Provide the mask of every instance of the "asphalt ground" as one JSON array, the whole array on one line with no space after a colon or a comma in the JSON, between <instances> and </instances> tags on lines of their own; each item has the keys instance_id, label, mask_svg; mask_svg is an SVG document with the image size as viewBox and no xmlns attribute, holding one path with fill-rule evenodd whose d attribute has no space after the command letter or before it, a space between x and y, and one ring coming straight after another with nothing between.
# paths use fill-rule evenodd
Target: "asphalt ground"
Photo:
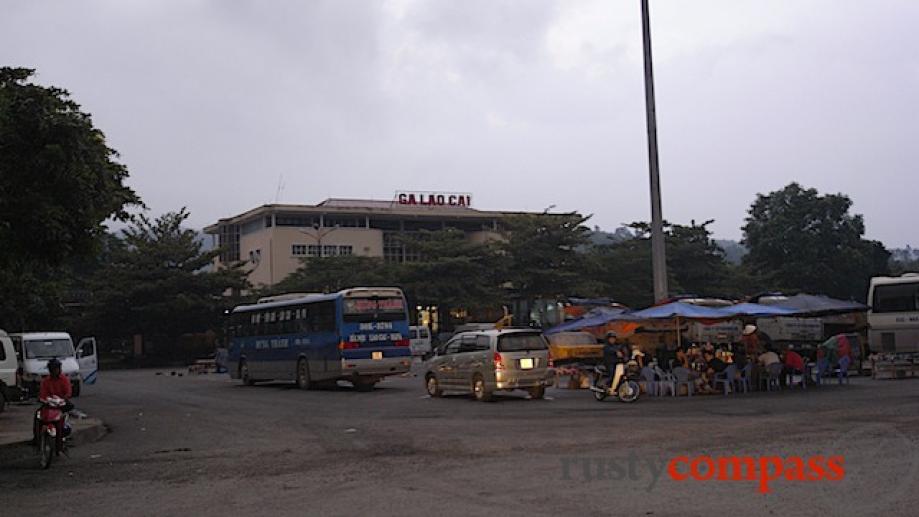
<instances>
[{"instance_id":1,"label":"asphalt ground","mask_svg":"<svg viewBox=\"0 0 919 517\"><path fill-rule=\"evenodd\" d=\"M549 389L546 400L529 400L522 394L501 395L494 403L478 403L466 396L426 397L420 378L390 378L371 393L357 393L344 383L336 390L302 391L284 383L245 387L221 375L173 376L146 370L107 372L76 401L80 409L107 422L110 433L97 442L80 445L48 471L39 471L32 456L0 459L0 514L16 516L58 514L103 516L144 515L208 516L245 515L682 515L915 515L919 496L919 382L853 378L849 385L746 395L642 398L636 403L598 402L585 390ZM761 476L750 480L674 480L667 470L671 460L685 456L687 463L677 464L677 475L689 473L690 462L701 456L714 458L750 457L781 478L767 483L768 493L761 493ZM793 463L780 474L768 461L801 457L805 461L816 456L843 456L845 477L840 480L797 480ZM699 459L697 475L704 479L706 461Z\"/></svg>"}]
</instances>

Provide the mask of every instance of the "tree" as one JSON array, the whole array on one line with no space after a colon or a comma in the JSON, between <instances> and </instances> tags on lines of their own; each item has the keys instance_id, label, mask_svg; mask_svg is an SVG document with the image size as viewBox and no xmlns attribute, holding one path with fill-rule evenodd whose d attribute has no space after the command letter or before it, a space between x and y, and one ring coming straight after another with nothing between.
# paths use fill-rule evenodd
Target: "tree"
<instances>
[{"instance_id":1,"label":"tree","mask_svg":"<svg viewBox=\"0 0 919 517\"><path fill-rule=\"evenodd\" d=\"M750 250L743 263L773 288L789 291L803 291L865 301L870 276L888 273L889 253L880 242L863 239L865 229L862 215L849 213L852 200L844 194L821 195L814 189L806 189L794 182L782 189L765 195L759 194L749 210L745 225L743 242Z\"/></svg>"},{"instance_id":2,"label":"tree","mask_svg":"<svg viewBox=\"0 0 919 517\"><path fill-rule=\"evenodd\" d=\"M461 230L448 229L437 231L425 231L403 237L404 244L419 256L419 260L401 264L396 275L410 300L417 305L438 305L444 313L453 308L464 308L471 309L500 306L502 299L499 258L493 245L470 242Z\"/></svg>"},{"instance_id":3,"label":"tree","mask_svg":"<svg viewBox=\"0 0 919 517\"><path fill-rule=\"evenodd\" d=\"M454 229L437 231L424 231L399 237L400 243L419 259L402 263L387 263L377 257L349 256L304 258L300 268L271 289L269 293L300 292L331 292L354 286L391 285L401 287L411 305L438 306L441 312L440 321L444 321L451 308L471 309L499 305L501 293L498 271L498 258L492 245L469 242L462 231Z\"/></svg>"},{"instance_id":4,"label":"tree","mask_svg":"<svg viewBox=\"0 0 919 517\"><path fill-rule=\"evenodd\" d=\"M92 294L86 314L87 323L100 335L119 338L142 333L146 342L155 344L155 354L175 359L185 354L175 349L180 335L219 328L224 310L234 303L224 295L229 292L237 292L248 287L244 271L239 267L212 269L213 260L221 250L203 251L194 231L181 228L189 214L184 208L178 212L168 213L153 220L143 215L132 216L130 227L122 231L121 239L109 241L112 248L107 250L108 260L88 284Z\"/></svg>"},{"instance_id":5,"label":"tree","mask_svg":"<svg viewBox=\"0 0 919 517\"><path fill-rule=\"evenodd\" d=\"M543 298L554 298L575 292L581 287L586 263L584 254L579 251L588 244L591 230L585 224L591 217L572 212L565 214L522 214L509 217L502 221L502 240L497 246L505 261L505 278L510 284L517 298L525 302Z\"/></svg>"},{"instance_id":6,"label":"tree","mask_svg":"<svg viewBox=\"0 0 919 517\"><path fill-rule=\"evenodd\" d=\"M377 257L353 256L315 257L304 258L301 265L296 271L268 290L265 294L272 294L296 292L316 292L323 293L334 292L349 287L360 286L391 285L395 283L393 267Z\"/></svg>"},{"instance_id":7,"label":"tree","mask_svg":"<svg viewBox=\"0 0 919 517\"><path fill-rule=\"evenodd\" d=\"M92 255L105 232L104 221L110 218L126 219L126 207L141 203L135 193L123 183L129 175L126 167L116 161L117 153L106 145L103 133L93 126L90 116L82 112L66 91L55 87L44 87L28 82L35 70L3 67L0 71L0 244L0 292L5 293L0 305L5 321L0 323L22 329L50 323L62 312L62 263L75 257Z\"/></svg>"},{"instance_id":8,"label":"tree","mask_svg":"<svg viewBox=\"0 0 919 517\"><path fill-rule=\"evenodd\" d=\"M730 265L726 262L723 251L712 238L709 225L715 221L709 220L699 225L693 220L689 226L665 223L664 228L667 253L669 285L673 294L693 294L701 296L721 296L734 294L729 281L732 274ZM630 225L634 232L634 238L606 246L596 247L591 253L593 275L611 297L629 306L642 307L653 303L653 278L651 264L650 225L645 222L635 222Z\"/></svg>"}]
</instances>

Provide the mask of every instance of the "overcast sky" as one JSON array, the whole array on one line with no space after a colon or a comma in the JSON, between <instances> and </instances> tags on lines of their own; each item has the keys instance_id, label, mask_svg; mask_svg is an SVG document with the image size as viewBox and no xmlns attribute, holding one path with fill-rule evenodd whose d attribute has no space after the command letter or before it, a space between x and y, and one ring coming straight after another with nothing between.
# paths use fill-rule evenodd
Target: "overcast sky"
<instances>
[{"instance_id":1,"label":"overcast sky","mask_svg":"<svg viewBox=\"0 0 919 517\"><path fill-rule=\"evenodd\" d=\"M37 68L39 83L65 87L92 116L131 171L130 183L155 214L188 205L197 228L267 202L316 203L328 197L391 199L395 190L469 191L477 208L516 210L577 210L595 215L591 223L606 229L649 217L639 0L553 1L449 0L244 2L240 1L0 1L0 64ZM825 192L847 192L865 218L869 236L892 246L919 244L916 216L919 188L919 2L912 0L651 0L664 216L675 223L713 219L716 237L739 238L745 212L757 193L778 189L793 180Z\"/></svg>"}]
</instances>

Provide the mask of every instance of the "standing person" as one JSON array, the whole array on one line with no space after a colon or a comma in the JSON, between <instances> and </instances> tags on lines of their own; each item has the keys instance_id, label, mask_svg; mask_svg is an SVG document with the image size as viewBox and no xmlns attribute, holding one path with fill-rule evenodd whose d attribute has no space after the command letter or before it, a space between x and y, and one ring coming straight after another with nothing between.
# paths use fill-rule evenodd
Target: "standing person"
<instances>
[{"instance_id":1,"label":"standing person","mask_svg":"<svg viewBox=\"0 0 919 517\"><path fill-rule=\"evenodd\" d=\"M741 339L741 347L746 361L756 363L760 355L763 351L759 338L756 325L750 324L744 327ZM755 364L751 369L751 385L754 389L758 389L760 381L760 369Z\"/></svg>"}]
</instances>

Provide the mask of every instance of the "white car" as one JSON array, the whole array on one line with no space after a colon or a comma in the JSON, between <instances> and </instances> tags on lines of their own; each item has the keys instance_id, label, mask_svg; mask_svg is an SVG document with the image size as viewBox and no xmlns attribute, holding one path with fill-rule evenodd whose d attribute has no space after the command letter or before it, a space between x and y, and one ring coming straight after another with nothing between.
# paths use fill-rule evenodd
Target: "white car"
<instances>
[{"instance_id":1,"label":"white car","mask_svg":"<svg viewBox=\"0 0 919 517\"><path fill-rule=\"evenodd\" d=\"M410 326L410 349L413 356L425 356L431 353L431 346L432 346L430 330L425 326Z\"/></svg>"}]
</instances>

